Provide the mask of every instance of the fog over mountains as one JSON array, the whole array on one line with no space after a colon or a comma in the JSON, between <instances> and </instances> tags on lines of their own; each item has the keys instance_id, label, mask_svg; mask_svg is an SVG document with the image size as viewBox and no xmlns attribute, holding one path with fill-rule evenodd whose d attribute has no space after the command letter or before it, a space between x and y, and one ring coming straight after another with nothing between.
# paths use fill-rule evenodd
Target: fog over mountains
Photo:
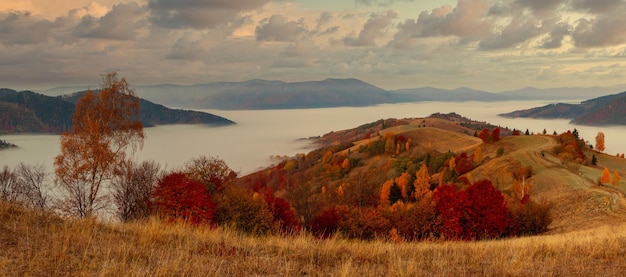
<instances>
[{"instance_id":1,"label":"fog over mountains","mask_svg":"<svg viewBox=\"0 0 626 277\"><path fill-rule=\"evenodd\" d=\"M505 91L496 93L469 88L445 89L430 87L424 87L393 90L386 90L357 79L327 79L322 81L288 82L264 80L251 80L243 82L220 82L189 85L162 84L156 85L133 86L138 96L150 101L172 107L200 109L244 110L255 109L277 109L310 108L353 106L365 106L381 104L426 101L499 101L522 100L553 100L557 101L589 99L619 92L626 90L626 85L611 87L572 88L566 87L542 89L529 87L517 90ZM59 95L71 93L85 89L78 87L61 87L43 91L47 95Z\"/></svg>"}]
</instances>

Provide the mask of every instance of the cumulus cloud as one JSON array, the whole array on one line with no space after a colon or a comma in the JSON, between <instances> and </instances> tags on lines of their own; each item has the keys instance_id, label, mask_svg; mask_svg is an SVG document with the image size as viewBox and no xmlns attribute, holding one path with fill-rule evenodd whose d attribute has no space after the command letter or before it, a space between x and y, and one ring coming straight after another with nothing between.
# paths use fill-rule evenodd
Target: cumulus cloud
<instances>
[{"instance_id":1,"label":"cumulus cloud","mask_svg":"<svg viewBox=\"0 0 626 277\"><path fill-rule=\"evenodd\" d=\"M430 13L426 11L422 12L416 20L409 19L399 25L399 31L394 39L395 40L401 40L419 37L456 36L466 40L472 40L485 34L491 29L492 25L489 21L484 18L489 8L487 1L483 0L459 0L456 8L446 5L432 10ZM402 42L396 41L397 44Z\"/></svg>"},{"instance_id":2,"label":"cumulus cloud","mask_svg":"<svg viewBox=\"0 0 626 277\"><path fill-rule=\"evenodd\" d=\"M502 31L488 38L481 40L478 47L482 50L494 50L514 47L526 41L543 33L543 29L547 27L547 26L530 18L515 17L511 21Z\"/></svg>"},{"instance_id":3,"label":"cumulus cloud","mask_svg":"<svg viewBox=\"0 0 626 277\"><path fill-rule=\"evenodd\" d=\"M136 3L130 3L128 4L120 4L116 5L105 15L99 18L89 15L83 16L80 23L76 28L76 35L80 37L93 38L98 38L118 40L132 40L136 38L142 25L142 19L145 11Z\"/></svg>"},{"instance_id":4,"label":"cumulus cloud","mask_svg":"<svg viewBox=\"0 0 626 277\"><path fill-rule=\"evenodd\" d=\"M28 12L8 12L10 13L0 14L0 43L7 45L15 45L36 44L46 42L49 37L54 27L54 23L44 19L39 19L34 17Z\"/></svg>"},{"instance_id":5,"label":"cumulus cloud","mask_svg":"<svg viewBox=\"0 0 626 277\"><path fill-rule=\"evenodd\" d=\"M148 0L148 8L151 13L151 20L156 24L168 28L187 28L200 29L211 28L219 25L228 23L242 11L254 10L263 6L273 0L239 0L235 1L229 0L208 0L204 1L196 0Z\"/></svg>"},{"instance_id":6,"label":"cumulus cloud","mask_svg":"<svg viewBox=\"0 0 626 277\"><path fill-rule=\"evenodd\" d=\"M342 41L348 46L376 46L376 40L385 34L385 30L393 23L393 20L397 18L398 14L393 11L388 11L385 13L380 13L372 14L370 18L364 25L358 36L346 36Z\"/></svg>"},{"instance_id":7,"label":"cumulus cloud","mask_svg":"<svg viewBox=\"0 0 626 277\"><path fill-rule=\"evenodd\" d=\"M563 45L563 41L565 37L570 35L571 31L571 26L563 21L555 25L550 33L548 38L544 39L542 43L541 48L548 49L555 49L559 48Z\"/></svg>"},{"instance_id":8,"label":"cumulus cloud","mask_svg":"<svg viewBox=\"0 0 626 277\"><path fill-rule=\"evenodd\" d=\"M626 43L626 22L626 18L624 15L626 11L626 8L622 8L609 13L599 14L593 19L587 19L583 18L578 20L576 25L572 33L572 37L576 46L582 47L584 48L591 47L614 46Z\"/></svg>"},{"instance_id":9,"label":"cumulus cloud","mask_svg":"<svg viewBox=\"0 0 626 277\"><path fill-rule=\"evenodd\" d=\"M308 32L303 19L296 21L290 21L285 17L281 15L274 15L269 18L262 20L256 29L256 36L258 41L271 41L288 42L295 41L296 39L301 37Z\"/></svg>"}]
</instances>

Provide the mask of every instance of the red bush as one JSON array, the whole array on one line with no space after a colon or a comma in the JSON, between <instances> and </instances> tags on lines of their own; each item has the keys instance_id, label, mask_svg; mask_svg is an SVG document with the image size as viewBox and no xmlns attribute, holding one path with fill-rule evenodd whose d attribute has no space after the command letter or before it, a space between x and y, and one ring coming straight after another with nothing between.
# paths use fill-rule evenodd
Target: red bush
<instances>
[{"instance_id":1,"label":"red bush","mask_svg":"<svg viewBox=\"0 0 626 277\"><path fill-rule=\"evenodd\" d=\"M483 180L474 183L466 189L469 201L468 212L470 221L467 227L467 235L471 238L475 238L479 239L486 238L496 238L502 236L510 223L509 213L507 208L505 199L501 192L497 190L489 180Z\"/></svg>"},{"instance_id":2,"label":"red bush","mask_svg":"<svg viewBox=\"0 0 626 277\"><path fill-rule=\"evenodd\" d=\"M455 157L455 171L460 175L461 175L472 170L473 166L473 161L467 155L467 154L463 152Z\"/></svg>"},{"instance_id":3,"label":"red bush","mask_svg":"<svg viewBox=\"0 0 626 277\"><path fill-rule=\"evenodd\" d=\"M172 173L162 178L152 194L152 200L151 202L153 211L159 215L167 218L171 220L182 220L193 224L206 223L211 223L216 209L216 205L209 194L206 188L200 182L191 180L181 173Z\"/></svg>"},{"instance_id":4,"label":"red bush","mask_svg":"<svg viewBox=\"0 0 626 277\"><path fill-rule=\"evenodd\" d=\"M278 226L281 232L286 233L299 231L302 228L295 210L291 206L284 198L275 197L269 190L264 194L264 198L267 204L269 209L273 216L273 220Z\"/></svg>"},{"instance_id":5,"label":"red bush","mask_svg":"<svg viewBox=\"0 0 626 277\"><path fill-rule=\"evenodd\" d=\"M311 220L311 224L310 228L313 235L323 238L327 238L333 235L337 228L340 218L339 214L336 208L332 207L322 211Z\"/></svg>"},{"instance_id":6,"label":"red bush","mask_svg":"<svg viewBox=\"0 0 626 277\"><path fill-rule=\"evenodd\" d=\"M435 192L436 205L442 223L441 232L446 238L468 240L476 239L495 238L504 235L510 223L509 214L504 197L492 184L490 180L482 180L471 185L464 191L458 191L453 185L445 185L438 188Z\"/></svg>"}]
</instances>

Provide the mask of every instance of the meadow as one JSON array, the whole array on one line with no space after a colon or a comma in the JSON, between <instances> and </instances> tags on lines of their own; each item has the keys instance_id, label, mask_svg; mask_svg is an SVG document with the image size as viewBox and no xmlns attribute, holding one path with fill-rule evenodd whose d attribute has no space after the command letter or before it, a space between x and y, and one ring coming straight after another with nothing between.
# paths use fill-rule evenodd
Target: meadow
<instances>
[{"instance_id":1,"label":"meadow","mask_svg":"<svg viewBox=\"0 0 626 277\"><path fill-rule=\"evenodd\" d=\"M556 276L621 276L626 270L626 225L601 224L593 228L564 233L486 241L465 242L449 241L397 242L378 240L369 242L345 239L339 236L324 240L305 234L300 234L289 237L244 235L225 228L194 227L183 224L164 223L156 219L132 223L103 223L88 219L64 219L51 214L27 210L12 204L0 203L0 275L5 276L303 276Z\"/></svg>"}]
</instances>

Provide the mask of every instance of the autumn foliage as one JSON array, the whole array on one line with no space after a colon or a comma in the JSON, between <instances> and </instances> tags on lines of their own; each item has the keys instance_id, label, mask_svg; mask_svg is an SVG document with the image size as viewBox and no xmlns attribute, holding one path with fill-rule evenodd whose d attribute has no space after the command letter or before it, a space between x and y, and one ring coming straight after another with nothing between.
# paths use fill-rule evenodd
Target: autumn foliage
<instances>
[{"instance_id":1,"label":"autumn foliage","mask_svg":"<svg viewBox=\"0 0 626 277\"><path fill-rule=\"evenodd\" d=\"M438 188L435 192L435 197L437 204L437 209L442 222L441 234L448 238L468 240L469 239L475 239L496 238L504 235L506 230L510 224L510 220L504 197L488 180L482 180L471 185L465 190L458 190L454 185L445 185Z\"/></svg>"},{"instance_id":2,"label":"autumn foliage","mask_svg":"<svg viewBox=\"0 0 626 277\"><path fill-rule=\"evenodd\" d=\"M172 221L182 221L197 224L204 223L209 224L212 222L214 214L216 210L216 205L206 189L200 182L189 179L185 174L179 173L172 173L162 178L159 182L152 195L152 207L154 212L160 216Z\"/></svg>"}]
</instances>

